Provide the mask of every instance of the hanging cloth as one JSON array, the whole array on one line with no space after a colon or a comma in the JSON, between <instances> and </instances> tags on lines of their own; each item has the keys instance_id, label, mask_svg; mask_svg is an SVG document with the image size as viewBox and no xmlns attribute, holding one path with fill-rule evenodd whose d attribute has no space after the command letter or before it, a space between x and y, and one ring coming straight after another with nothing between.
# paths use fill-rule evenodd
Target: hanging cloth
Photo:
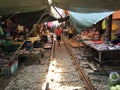
<instances>
[{"instance_id":1,"label":"hanging cloth","mask_svg":"<svg viewBox=\"0 0 120 90\"><path fill-rule=\"evenodd\" d=\"M118 25L117 23L112 23L112 29L113 31L117 30L119 26Z\"/></svg>"},{"instance_id":2,"label":"hanging cloth","mask_svg":"<svg viewBox=\"0 0 120 90\"><path fill-rule=\"evenodd\" d=\"M105 30L106 28L106 20L103 20L102 23L102 29Z\"/></svg>"}]
</instances>

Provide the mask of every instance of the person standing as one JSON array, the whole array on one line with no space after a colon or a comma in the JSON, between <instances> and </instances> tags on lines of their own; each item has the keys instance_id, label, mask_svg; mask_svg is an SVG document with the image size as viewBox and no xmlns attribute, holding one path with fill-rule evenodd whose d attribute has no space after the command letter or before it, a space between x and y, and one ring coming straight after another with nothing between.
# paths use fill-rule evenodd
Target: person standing
<instances>
[{"instance_id":1,"label":"person standing","mask_svg":"<svg viewBox=\"0 0 120 90\"><path fill-rule=\"evenodd\" d=\"M59 27L57 27L57 29L55 31L57 41L59 46L60 46L61 38L62 33L62 29Z\"/></svg>"},{"instance_id":2,"label":"person standing","mask_svg":"<svg viewBox=\"0 0 120 90\"><path fill-rule=\"evenodd\" d=\"M73 29L71 25L68 29L69 38L70 40L73 36Z\"/></svg>"}]
</instances>

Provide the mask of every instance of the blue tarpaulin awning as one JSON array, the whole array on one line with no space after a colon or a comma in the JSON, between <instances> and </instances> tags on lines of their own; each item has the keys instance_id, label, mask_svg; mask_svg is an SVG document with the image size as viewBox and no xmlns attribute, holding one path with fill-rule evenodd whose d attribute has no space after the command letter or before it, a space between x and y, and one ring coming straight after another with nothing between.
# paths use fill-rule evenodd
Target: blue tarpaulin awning
<instances>
[{"instance_id":1,"label":"blue tarpaulin awning","mask_svg":"<svg viewBox=\"0 0 120 90\"><path fill-rule=\"evenodd\" d=\"M112 14L114 12L106 12L92 13L80 13L74 12L70 12L70 17L73 23L77 29L82 29L86 27L88 27L94 24L95 24L106 17Z\"/></svg>"}]
</instances>

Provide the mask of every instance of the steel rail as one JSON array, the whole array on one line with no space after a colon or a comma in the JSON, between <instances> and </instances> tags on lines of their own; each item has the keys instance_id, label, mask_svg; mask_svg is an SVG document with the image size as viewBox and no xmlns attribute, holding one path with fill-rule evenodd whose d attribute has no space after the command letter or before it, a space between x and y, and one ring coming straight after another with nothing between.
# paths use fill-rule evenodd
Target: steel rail
<instances>
[{"instance_id":1,"label":"steel rail","mask_svg":"<svg viewBox=\"0 0 120 90\"><path fill-rule=\"evenodd\" d=\"M70 54L75 65L80 74L80 75L82 78L84 82L87 87L88 90L96 90L91 83L89 79L83 70L82 66L81 68L77 61L75 57L70 49L66 43L68 43L64 40L66 39L63 39L65 43L64 43L66 48Z\"/></svg>"},{"instance_id":2,"label":"steel rail","mask_svg":"<svg viewBox=\"0 0 120 90\"><path fill-rule=\"evenodd\" d=\"M109 74L107 70L100 64L100 69L101 67L102 71L104 71L107 76L109 76ZM82 39L78 37L78 41L80 41ZM78 49L81 50L81 47L79 45ZM85 61L90 62L88 60ZM101 69L99 72L101 73ZM97 64L99 63L94 62ZM88 56L91 57L91 55Z\"/></svg>"},{"instance_id":3,"label":"steel rail","mask_svg":"<svg viewBox=\"0 0 120 90\"><path fill-rule=\"evenodd\" d=\"M53 40L53 36L52 38L52 45L51 54L50 61L52 61L54 56L55 46L55 41ZM49 82L47 82L46 85L45 90L49 90Z\"/></svg>"}]
</instances>

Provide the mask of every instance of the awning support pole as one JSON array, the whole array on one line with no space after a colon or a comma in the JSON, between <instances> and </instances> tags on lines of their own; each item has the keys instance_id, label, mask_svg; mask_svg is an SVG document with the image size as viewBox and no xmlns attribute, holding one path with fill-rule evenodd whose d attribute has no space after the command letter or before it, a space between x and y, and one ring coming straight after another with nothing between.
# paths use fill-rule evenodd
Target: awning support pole
<instances>
[{"instance_id":1,"label":"awning support pole","mask_svg":"<svg viewBox=\"0 0 120 90\"><path fill-rule=\"evenodd\" d=\"M14 54L11 58L9 62L8 61L8 65L14 58L18 53L18 52L22 47L26 41L26 38L23 42ZM39 19L36 24L38 24L43 17L46 13L50 7L48 7L43 14ZM31 31L28 36L32 33L35 28L35 25Z\"/></svg>"},{"instance_id":2,"label":"awning support pole","mask_svg":"<svg viewBox=\"0 0 120 90\"><path fill-rule=\"evenodd\" d=\"M37 24L41 21L39 20L43 20L42 19L48 10L49 9L51 8L49 7L48 7L39 19L36 24ZM35 25L28 36L31 35L31 34L36 27Z\"/></svg>"}]
</instances>

